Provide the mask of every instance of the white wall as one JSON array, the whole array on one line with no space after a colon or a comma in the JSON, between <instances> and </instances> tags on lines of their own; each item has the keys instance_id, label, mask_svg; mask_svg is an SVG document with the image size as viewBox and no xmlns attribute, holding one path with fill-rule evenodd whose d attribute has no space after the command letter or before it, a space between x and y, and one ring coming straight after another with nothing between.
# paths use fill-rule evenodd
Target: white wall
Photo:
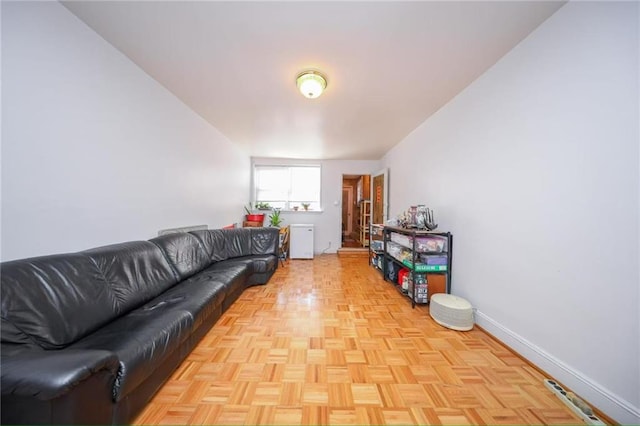
<instances>
[{"instance_id":1,"label":"white wall","mask_svg":"<svg viewBox=\"0 0 640 426\"><path fill-rule=\"evenodd\" d=\"M391 169L391 217L419 202L434 208L441 229L454 232L453 293L469 299L477 309L476 322L621 423L640 423L639 239L639 170L638 3L580 2L565 5L498 63L386 155L383 164Z\"/></svg>"},{"instance_id":2,"label":"white wall","mask_svg":"<svg viewBox=\"0 0 640 426\"><path fill-rule=\"evenodd\" d=\"M218 227L241 220L249 189L250 159L217 131L95 33L57 2L2 2L2 260L90 248L110 243L155 237L160 229L200 224Z\"/></svg>"},{"instance_id":3,"label":"white wall","mask_svg":"<svg viewBox=\"0 0 640 426\"><path fill-rule=\"evenodd\" d=\"M283 226L294 224L314 224L314 250L315 254L326 253L336 253L341 246L342 218L342 181L343 175L359 175L376 173L380 168L380 162L367 160L358 161L348 160L307 160L260 158L252 158L252 164L273 165L321 164L321 198L322 212L306 212L302 211L294 212L283 211L281 215L284 221Z\"/></svg>"}]
</instances>

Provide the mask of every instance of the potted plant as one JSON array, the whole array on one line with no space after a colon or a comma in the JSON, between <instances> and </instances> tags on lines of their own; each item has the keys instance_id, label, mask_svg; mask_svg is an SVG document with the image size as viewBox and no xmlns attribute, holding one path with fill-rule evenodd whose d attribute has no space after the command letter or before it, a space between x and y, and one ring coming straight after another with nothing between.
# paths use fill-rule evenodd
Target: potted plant
<instances>
[{"instance_id":1,"label":"potted plant","mask_svg":"<svg viewBox=\"0 0 640 426\"><path fill-rule=\"evenodd\" d=\"M271 208L270 204L267 202L257 202L255 205L255 207L259 210L270 210Z\"/></svg>"},{"instance_id":2,"label":"potted plant","mask_svg":"<svg viewBox=\"0 0 640 426\"><path fill-rule=\"evenodd\" d=\"M265 214L263 213L254 214L251 210L251 203L249 203L249 207L245 206L244 207L246 214L246 221L251 222L258 222L263 223L264 221Z\"/></svg>"},{"instance_id":3,"label":"potted plant","mask_svg":"<svg viewBox=\"0 0 640 426\"><path fill-rule=\"evenodd\" d=\"M280 227L283 221L280 210L276 209L274 209L272 213L271 213L269 217L270 223L269 223L271 227Z\"/></svg>"},{"instance_id":4,"label":"potted plant","mask_svg":"<svg viewBox=\"0 0 640 426\"><path fill-rule=\"evenodd\" d=\"M311 203L303 203L301 204L305 211L309 210L310 204Z\"/></svg>"}]
</instances>

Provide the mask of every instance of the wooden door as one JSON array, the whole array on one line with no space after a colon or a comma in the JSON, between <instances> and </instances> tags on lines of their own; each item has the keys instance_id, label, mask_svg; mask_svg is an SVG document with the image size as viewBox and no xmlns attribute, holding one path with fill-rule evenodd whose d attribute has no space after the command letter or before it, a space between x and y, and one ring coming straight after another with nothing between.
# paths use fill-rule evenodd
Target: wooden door
<instances>
[{"instance_id":1,"label":"wooden door","mask_svg":"<svg viewBox=\"0 0 640 426\"><path fill-rule=\"evenodd\" d=\"M372 175L371 182L371 192L372 210L371 223L378 224L384 224L388 218L388 173L387 168L381 171Z\"/></svg>"}]
</instances>

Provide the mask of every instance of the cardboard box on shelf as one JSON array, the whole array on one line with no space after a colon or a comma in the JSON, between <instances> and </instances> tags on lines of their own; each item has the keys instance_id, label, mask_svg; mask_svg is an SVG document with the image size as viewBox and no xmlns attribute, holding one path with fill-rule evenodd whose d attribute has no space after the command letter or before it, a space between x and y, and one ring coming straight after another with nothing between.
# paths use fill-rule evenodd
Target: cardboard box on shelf
<instances>
[{"instance_id":1,"label":"cardboard box on shelf","mask_svg":"<svg viewBox=\"0 0 640 426\"><path fill-rule=\"evenodd\" d=\"M428 297L430 298L433 294L440 293L446 293L446 275L442 274L430 274L426 274L428 286Z\"/></svg>"}]
</instances>

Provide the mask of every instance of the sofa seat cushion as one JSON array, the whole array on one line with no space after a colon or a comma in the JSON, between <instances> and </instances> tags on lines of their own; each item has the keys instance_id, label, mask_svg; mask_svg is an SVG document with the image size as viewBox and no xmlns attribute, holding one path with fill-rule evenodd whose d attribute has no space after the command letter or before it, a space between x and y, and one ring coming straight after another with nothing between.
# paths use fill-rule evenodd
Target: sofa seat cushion
<instances>
[{"instance_id":1,"label":"sofa seat cushion","mask_svg":"<svg viewBox=\"0 0 640 426\"><path fill-rule=\"evenodd\" d=\"M157 301L171 303L175 305L176 309L181 309L192 315L193 319L193 328L195 329L214 313L220 310L224 299L226 295L226 290L223 282L213 279L210 274L199 273L169 290L155 300Z\"/></svg>"},{"instance_id":2,"label":"sofa seat cushion","mask_svg":"<svg viewBox=\"0 0 640 426\"><path fill-rule=\"evenodd\" d=\"M252 263L254 273L261 273L273 271L277 268L278 264L278 258L273 255L254 255L250 256Z\"/></svg>"},{"instance_id":3,"label":"sofa seat cushion","mask_svg":"<svg viewBox=\"0 0 640 426\"><path fill-rule=\"evenodd\" d=\"M217 281L222 283L225 289L227 296L237 290L246 288L249 278L252 273L252 267L250 262L231 260L215 263L200 273L207 276L213 281Z\"/></svg>"},{"instance_id":4,"label":"sofa seat cushion","mask_svg":"<svg viewBox=\"0 0 640 426\"><path fill-rule=\"evenodd\" d=\"M111 351L118 357L119 367L113 390L113 400L117 402L133 390L159 367L167 356L172 354L191 333L193 325L193 316L187 311L178 306L181 298L161 300L162 298L153 300L128 314L110 323L84 339L69 347L73 349L101 349Z\"/></svg>"},{"instance_id":5,"label":"sofa seat cushion","mask_svg":"<svg viewBox=\"0 0 640 426\"><path fill-rule=\"evenodd\" d=\"M230 259L226 261L217 263L208 268L205 272L211 274L211 278L215 280L219 280L224 283L225 293L225 298L223 301L222 310L225 311L238 299L244 290L252 284L251 279L253 275L252 270L252 266L250 262L236 262Z\"/></svg>"}]
</instances>

